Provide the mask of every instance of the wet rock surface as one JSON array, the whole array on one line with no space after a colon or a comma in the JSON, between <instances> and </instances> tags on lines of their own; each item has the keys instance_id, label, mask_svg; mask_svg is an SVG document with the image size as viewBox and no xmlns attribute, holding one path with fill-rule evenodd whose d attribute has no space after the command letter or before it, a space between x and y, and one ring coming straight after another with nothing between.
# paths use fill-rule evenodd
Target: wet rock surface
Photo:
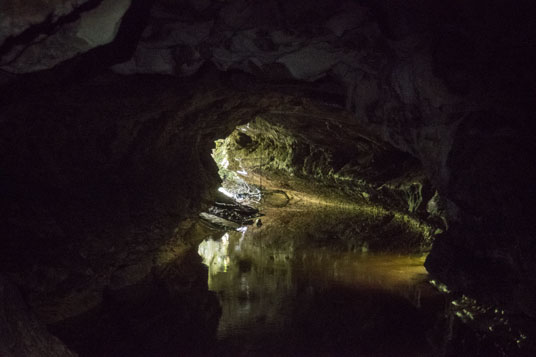
<instances>
[{"instance_id":1,"label":"wet rock surface","mask_svg":"<svg viewBox=\"0 0 536 357\"><path fill-rule=\"evenodd\" d=\"M226 204L215 202L217 203L209 208L208 212L218 216L223 217L232 221L245 225L252 224L254 218L259 217L259 210L255 208L239 204Z\"/></svg>"}]
</instances>

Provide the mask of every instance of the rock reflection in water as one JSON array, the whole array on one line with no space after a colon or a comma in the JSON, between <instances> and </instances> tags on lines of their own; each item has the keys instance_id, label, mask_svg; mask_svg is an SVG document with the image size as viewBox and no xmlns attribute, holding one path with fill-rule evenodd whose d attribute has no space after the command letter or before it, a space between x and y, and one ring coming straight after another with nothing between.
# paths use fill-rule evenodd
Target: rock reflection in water
<instances>
[{"instance_id":1,"label":"rock reflection in water","mask_svg":"<svg viewBox=\"0 0 536 357\"><path fill-rule=\"evenodd\" d=\"M266 218L261 228L253 227L223 234L220 240L206 239L197 250L209 268L209 289L218 294L222 305L222 315L218 326L219 353L229 354L323 352L382 354L426 354L428 347L426 343L426 329L431 322L427 321L420 307L422 301L435 294L426 283L427 275L423 266L424 256L397 255L341 249L339 243L329 241L336 233L331 229L323 232L319 227L326 212L289 212L274 219ZM299 220L301 228L292 223L294 218ZM328 235L324 241L318 238L323 234ZM306 224L304 217L310 217L310 224ZM337 223L330 217L331 226Z\"/></svg>"}]
</instances>

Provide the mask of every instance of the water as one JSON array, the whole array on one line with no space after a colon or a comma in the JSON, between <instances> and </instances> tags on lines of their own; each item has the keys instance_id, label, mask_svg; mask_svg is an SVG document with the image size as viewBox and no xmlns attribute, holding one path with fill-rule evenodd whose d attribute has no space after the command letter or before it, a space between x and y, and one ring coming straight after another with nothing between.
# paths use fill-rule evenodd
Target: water
<instances>
[{"instance_id":1,"label":"water","mask_svg":"<svg viewBox=\"0 0 536 357\"><path fill-rule=\"evenodd\" d=\"M198 250L209 270L208 283L209 289L217 294L222 307L217 333L217 345L211 353L229 355L257 355L261 354L280 355L374 355L411 356L432 355L433 351L428 343L429 333L435 322L435 312L441 309L440 298L427 282L429 278L423 266L425 255L400 254L370 250L366 241L344 238L349 222L355 216L350 212L333 212L278 210L267 214L261 227L251 226L245 229L212 235L201 243Z\"/></svg>"},{"instance_id":2,"label":"water","mask_svg":"<svg viewBox=\"0 0 536 357\"><path fill-rule=\"evenodd\" d=\"M262 227L250 226L246 230L223 232L209 229L200 223L193 225L188 240L202 243L197 247L174 242L155 252L154 260L163 260L160 254L165 254L165 262L152 267L149 275L121 289L111 286L104 291L102 303L81 315L47 327L81 357L126 356L132 357L159 356L249 356L253 355L300 356L334 355L371 356L535 356L531 323L492 306L484 306L469 297L455 293L441 294L428 283L429 278L423 266L424 254L412 254L421 246L414 230L409 232L395 220L378 214L349 209L300 209L286 207L265 210Z\"/></svg>"}]
</instances>

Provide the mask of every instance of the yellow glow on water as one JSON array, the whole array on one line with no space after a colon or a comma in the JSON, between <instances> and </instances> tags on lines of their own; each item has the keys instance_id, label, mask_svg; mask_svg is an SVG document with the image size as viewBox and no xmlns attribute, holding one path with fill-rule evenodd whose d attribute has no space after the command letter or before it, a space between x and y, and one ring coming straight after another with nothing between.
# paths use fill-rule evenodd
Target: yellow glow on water
<instances>
[{"instance_id":1,"label":"yellow glow on water","mask_svg":"<svg viewBox=\"0 0 536 357\"><path fill-rule=\"evenodd\" d=\"M284 208L263 210L263 223L262 227L250 226L227 232L219 240L208 236L199 246L198 252L209 269L208 288L219 296L222 309L217 336L221 341L236 335L242 342L244 337L266 332L269 336L274 331L281 331L281 326L291 326L296 313L295 308L309 306L315 302L315 297L342 287L374 305L374 296L393 297L394 301L403 301L412 308L421 306L421 302L437 293L427 282L429 278L423 265L425 258L423 254L415 255L384 253L370 251L341 249L330 237L337 234L336 229L353 218L364 224L373 221L365 219L361 221L356 210L314 209L304 210L294 203Z\"/></svg>"},{"instance_id":2,"label":"yellow glow on water","mask_svg":"<svg viewBox=\"0 0 536 357\"><path fill-rule=\"evenodd\" d=\"M232 265L236 266L240 260L246 259L254 264L258 271L269 270L274 268L292 271L294 275L329 284L335 283L353 287L386 290L402 290L427 281L428 275L423 265L426 255L369 254L364 254L360 252L337 252L319 248L302 248L298 251L294 251L291 247L280 249L263 250L258 244L259 237L254 233L245 229L239 231L226 233L220 240L206 239L199 245L198 252L203 259L203 263L208 266L210 279L209 288L213 289L212 282L215 275L233 270Z\"/></svg>"}]
</instances>

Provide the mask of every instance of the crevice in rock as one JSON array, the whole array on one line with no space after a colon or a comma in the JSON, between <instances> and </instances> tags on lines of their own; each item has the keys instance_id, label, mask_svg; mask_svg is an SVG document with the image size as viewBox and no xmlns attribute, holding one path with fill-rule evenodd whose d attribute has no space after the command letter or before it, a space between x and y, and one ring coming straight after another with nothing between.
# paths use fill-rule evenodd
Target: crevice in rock
<instances>
[{"instance_id":1,"label":"crevice in rock","mask_svg":"<svg viewBox=\"0 0 536 357\"><path fill-rule=\"evenodd\" d=\"M78 19L82 13L98 7L103 0L88 0L68 14L55 19L50 15L41 23L33 25L22 32L22 33L6 38L0 46L0 59L14 48L18 46L25 45L29 46L33 44L35 39L42 35L49 36L63 26ZM1 67L10 63L1 61L0 64ZM18 57L14 57L9 61L14 61Z\"/></svg>"}]
</instances>

